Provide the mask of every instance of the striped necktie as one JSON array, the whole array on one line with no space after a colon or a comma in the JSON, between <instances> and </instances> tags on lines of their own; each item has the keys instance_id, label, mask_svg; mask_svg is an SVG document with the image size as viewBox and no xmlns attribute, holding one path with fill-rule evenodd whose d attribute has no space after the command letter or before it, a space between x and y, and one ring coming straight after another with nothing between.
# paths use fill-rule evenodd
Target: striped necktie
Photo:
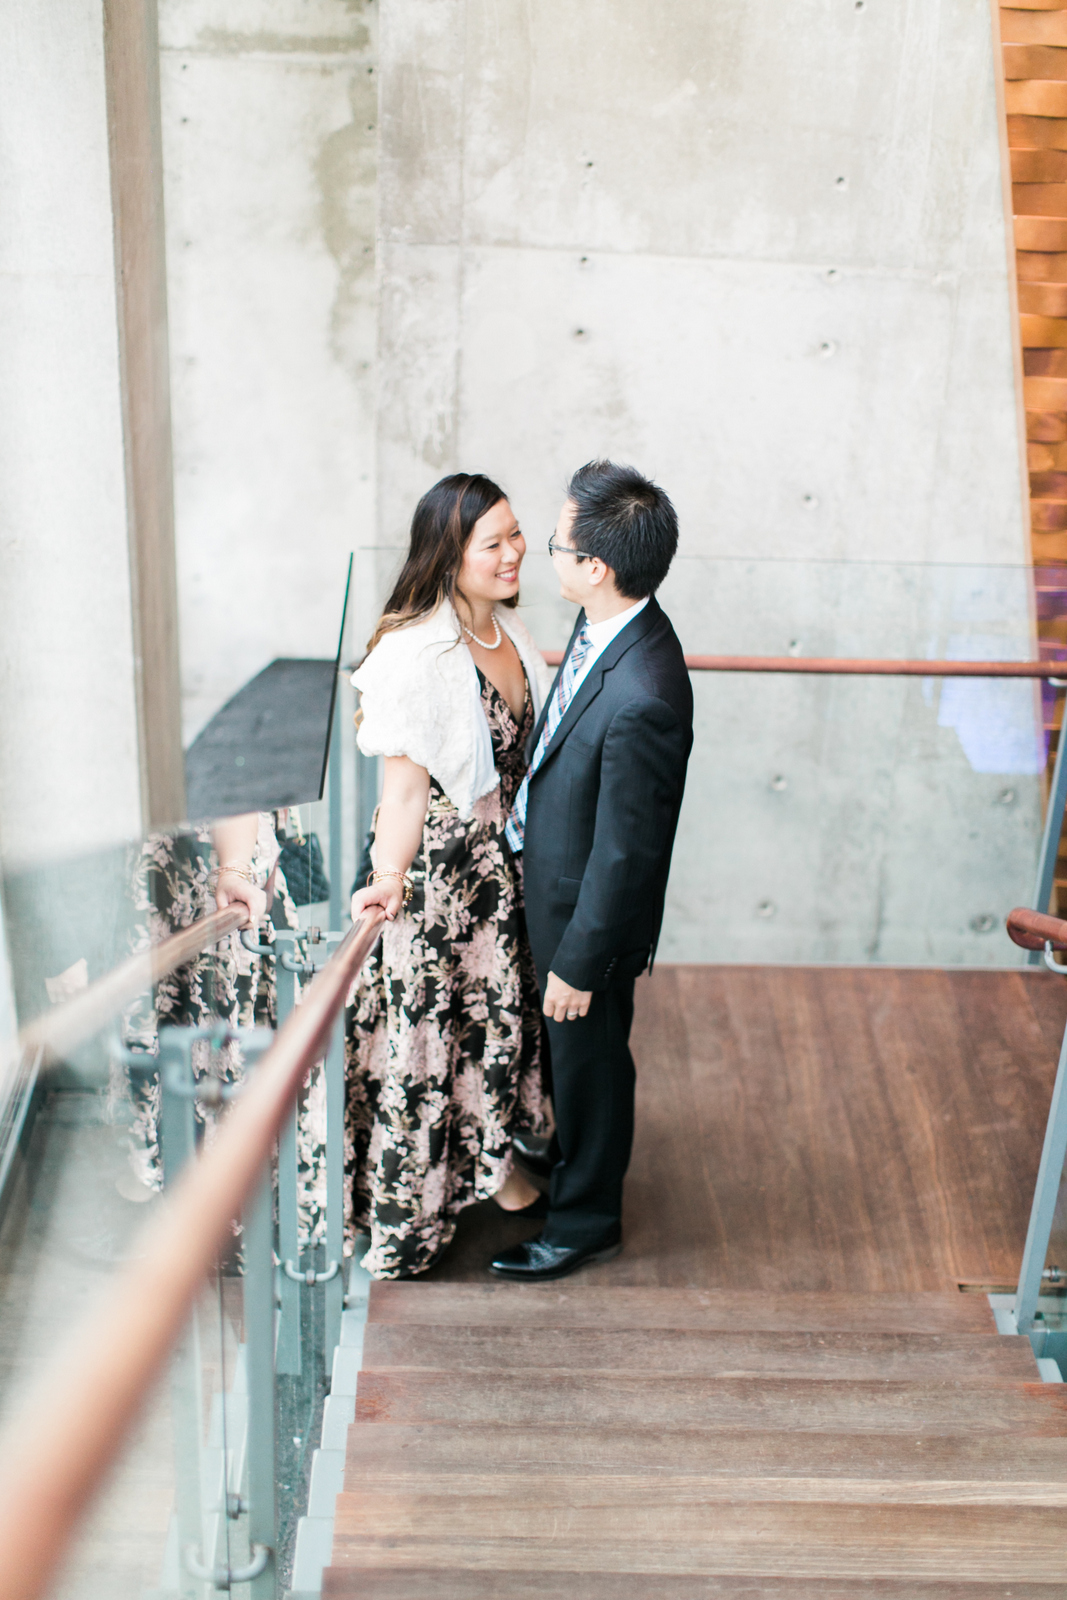
<instances>
[{"instance_id":1,"label":"striped necktie","mask_svg":"<svg viewBox=\"0 0 1067 1600\"><path fill-rule=\"evenodd\" d=\"M544 758L549 744L573 696L576 679L592 646L587 622L583 622L560 673L548 705L544 724L528 770L521 783L505 829L506 836L513 853L522 852L528 799L529 780L538 769Z\"/></svg>"}]
</instances>

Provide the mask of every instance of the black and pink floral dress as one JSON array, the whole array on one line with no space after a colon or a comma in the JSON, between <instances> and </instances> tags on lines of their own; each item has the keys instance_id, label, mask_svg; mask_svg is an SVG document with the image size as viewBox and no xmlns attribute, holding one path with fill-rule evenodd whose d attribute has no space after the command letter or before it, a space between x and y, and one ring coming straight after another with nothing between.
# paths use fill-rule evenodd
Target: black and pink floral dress
<instances>
[{"instance_id":1,"label":"black and pink floral dress","mask_svg":"<svg viewBox=\"0 0 1067 1600\"><path fill-rule=\"evenodd\" d=\"M370 1232L371 1244L363 1265L379 1279L413 1275L426 1270L452 1238L458 1211L497 1192L510 1172L512 1135L544 1127L545 1110L540 1061L541 1014L537 984L526 936L518 868L504 838L504 824L525 769L524 746L535 721L528 687L520 726L501 694L479 674L500 785L477 802L467 822L433 779L420 852L410 869L415 891L409 906L385 929L380 946L362 972L347 1021L346 1194L350 1231Z\"/></svg>"}]
</instances>

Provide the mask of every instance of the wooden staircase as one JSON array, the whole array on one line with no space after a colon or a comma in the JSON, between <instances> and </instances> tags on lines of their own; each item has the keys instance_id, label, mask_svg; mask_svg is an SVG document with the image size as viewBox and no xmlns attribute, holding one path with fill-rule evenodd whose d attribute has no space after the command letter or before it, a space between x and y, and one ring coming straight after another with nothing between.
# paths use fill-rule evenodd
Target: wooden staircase
<instances>
[{"instance_id":1,"label":"wooden staircase","mask_svg":"<svg viewBox=\"0 0 1067 1600\"><path fill-rule=\"evenodd\" d=\"M1028 1341L998 1336L985 1296L935 1292L900 1294L762 1293L676 1288L601 1286L578 1277L553 1287L455 1283L383 1283L373 1285L356 1408L323 1596L388 1600L695 1600L795 1597L799 1600L1039 1600L1067 1598L1067 1386L1041 1383Z\"/></svg>"}]
</instances>

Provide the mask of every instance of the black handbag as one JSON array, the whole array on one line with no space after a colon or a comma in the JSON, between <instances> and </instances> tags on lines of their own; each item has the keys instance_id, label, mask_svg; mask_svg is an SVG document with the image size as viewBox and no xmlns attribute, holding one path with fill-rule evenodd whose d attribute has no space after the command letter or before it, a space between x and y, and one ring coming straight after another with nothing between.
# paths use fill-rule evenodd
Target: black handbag
<instances>
[{"instance_id":1,"label":"black handbag","mask_svg":"<svg viewBox=\"0 0 1067 1600\"><path fill-rule=\"evenodd\" d=\"M299 906L324 902L329 899L330 887L325 871L322 849L317 833L310 833L305 836L287 837L279 841L281 846L279 865L294 903Z\"/></svg>"}]
</instances>

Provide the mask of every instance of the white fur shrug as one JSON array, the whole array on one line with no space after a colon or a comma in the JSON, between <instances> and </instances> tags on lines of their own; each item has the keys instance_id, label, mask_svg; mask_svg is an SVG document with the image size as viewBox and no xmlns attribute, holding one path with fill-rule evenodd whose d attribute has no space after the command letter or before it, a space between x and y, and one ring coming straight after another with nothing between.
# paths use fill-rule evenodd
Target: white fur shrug
<instances>
[{"instance_id":1,"label":"white fur shrug","mask_svg":"<svg viewBox=\"0 0 1067 1600\"><path fill-rule=\"evenodd\" d=\"M499 784L476 668L451 605L446 602L427 618L384 635L351 679L361 694L362 716L356 738L365 755L406 756L429 771L465 821L472 815L475 802ZM496 611L497 620L516 647L528 678L536 717L554 677L524 625L508 607Z\"/></svg>"}]
</instances>

